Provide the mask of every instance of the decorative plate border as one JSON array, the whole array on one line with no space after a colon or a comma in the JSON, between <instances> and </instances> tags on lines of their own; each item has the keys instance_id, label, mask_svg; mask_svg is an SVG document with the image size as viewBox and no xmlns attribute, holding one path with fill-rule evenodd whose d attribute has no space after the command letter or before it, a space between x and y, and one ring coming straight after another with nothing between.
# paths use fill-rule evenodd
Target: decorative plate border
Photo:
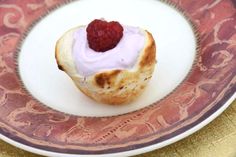
<instances>
[{"instance_id":1,"label":"decorative plate border","mask_svg":"<svg viewBox=\"0 0 236 157\"><path fill-rule=\"evenodd\" d=\"M120 116L105 118L89 118L72 116L61 113L44 106L38 104L37 100L32 100L22 87L14 69L16 66L12 60L16 52L12 49L8 54L8 39L11 44L18 42L14 35L8 33L5 38L1 38L1 42L3 46L3 51L0 56L3 61L4 66L0 78L0 96L2 93L0 104L0 113L3 115L0 118L0 133L18 142L37 148L54 152L59 152L71 154L104 154L132 150L156 144L172 138L182 133L199 124L204 120L215 113L235 93L236 87L236 82L235 77L236 69L234 68L236 64L235 55L236 46L234 41L236 33L234 27L236 20L235 1L225 0L220 0L216 1L210 0L201 1L179 0L171 0L170 2L178 7L195 23L200 35L200 40L201 47L199 48L200 54L197 64L192 71L190 76L169 96L156 104L134 112ZM60 3L46 0L50 5L46 7L51 9ZM217 6L220 11L228 6L227 11L220 15L214 10ZM16 31L25 32L24 28L8 30L11 32ZM9 5L0 5L0 8L9 9ZM19 27L24 26L24 20L20 19ZM145 136L136 136L145 131ZM173 114L173 117L169 117L164 113ZM20 12L18 7L16 6L10 9L15 9ZM32 124L30 120L35 120L36 124ZM1 29L6 29L3 22ZM37 119L43 120L43 123L39 123ZM183 114L176 114L176 110ZM201 82L195 80L200 78ZM232 31L228 32L230 27ZM125 135L121 133L125 131ZM21 5L28 1L26 0ZM130 136L126 137L127 133ZM215 60L208 60L212 58Z\"/></svg>"}]
</instances>

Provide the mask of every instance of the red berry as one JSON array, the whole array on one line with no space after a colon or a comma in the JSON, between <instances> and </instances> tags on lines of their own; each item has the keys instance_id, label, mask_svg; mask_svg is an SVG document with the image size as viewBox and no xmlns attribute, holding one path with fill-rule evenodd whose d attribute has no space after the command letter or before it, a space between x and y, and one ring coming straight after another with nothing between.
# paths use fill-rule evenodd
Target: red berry
<instances>
[{"instance_id":1,"label":"red berry","mask_svg":"<svg viewBox=\"0 0 236 157\"><path fill-rule=\"evenodd\" d=\"M118 44L121 39L123 35L123 28L119 23L115 21L109 22L101 20L95 19L95 20L91 22L88 26L86 30L87 32L87 37L88 43L90 48L98 52L104 52L113 48Z\"/></svg>"}]
</instances>

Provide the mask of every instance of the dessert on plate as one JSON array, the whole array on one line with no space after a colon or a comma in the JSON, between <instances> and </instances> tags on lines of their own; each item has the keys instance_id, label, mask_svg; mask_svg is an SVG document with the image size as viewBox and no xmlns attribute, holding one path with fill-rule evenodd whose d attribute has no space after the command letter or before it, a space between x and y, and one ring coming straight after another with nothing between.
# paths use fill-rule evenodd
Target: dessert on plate
<instances>
[{"instance_id":1,"label":"dessert on plate","mask_svg":"<svg viewBox=\"0 0 236 157\"><path fill-rule=\"evenodd\" d=\"M57 41L55 53L58 67L69 75L79 89L85 94L96 101L108 104L122 104L130 102L139 96L142 92L151 78L153 73L156 61L156 49L155 42L151 33L138 27L126 26L114 21L110 22L103 20L96 19L86 26L80 26L69 30Z\"/></svg>"}]
</instances>

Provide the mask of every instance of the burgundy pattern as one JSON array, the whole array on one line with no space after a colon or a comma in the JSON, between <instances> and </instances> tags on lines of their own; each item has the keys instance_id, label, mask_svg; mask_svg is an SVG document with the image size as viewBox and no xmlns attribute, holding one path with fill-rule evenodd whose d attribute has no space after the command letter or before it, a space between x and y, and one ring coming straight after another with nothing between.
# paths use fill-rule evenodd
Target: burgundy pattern
<instances>
[{"instance_id":1,"label":"burgundy pattern","mask_svg":"<svg viewBox=\"0 0 236 157\"><path fill-rule=\"evenodd\" d=\"M86 154L115 152L134 149L163 141L179 134L198 124L223 105L227 100L236 90L236 9L234 0L169 0L175 5L182 10L193 23L198 31L200 40L199 46L199 56L196 64L186 80L171 94L163 100L138 111L120 116L97 118L91 118L67 115L50 109L31 98L24 89L16 72L15 56L17 52L17 44L23 37L24 32L29 28L31 24L41 16L45 14L47 10L55 7L63 3L62 0L4 0L0 2L0 116L0 133L24 144L51 151L60 152Z\"/></svg>"}]
</instances>

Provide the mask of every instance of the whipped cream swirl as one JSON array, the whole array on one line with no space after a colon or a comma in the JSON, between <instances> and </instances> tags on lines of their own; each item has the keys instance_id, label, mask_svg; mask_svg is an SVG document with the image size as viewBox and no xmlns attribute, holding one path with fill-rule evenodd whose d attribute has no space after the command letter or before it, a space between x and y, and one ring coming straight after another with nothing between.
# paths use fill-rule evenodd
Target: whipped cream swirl
<instances>
[{"instance_id":1,"label":"whipped cream swirl","mask_svg":"<svg viewBox=\"0 0 236 157\"><path fill-rule=\"evenodd\" d=\"M139 55L143 48L145 43L145 36L144 32L140 29L136 27L127 26L123 26L124 30L123 32L123 36L115 48L109 50L104 52L97 52L90 48L88 44L87 39L86 27L80 27L74 34L74 43L72 51L72 56L74 60L78 74L86 77L102 71L118 69L131 69L135 64Z\"/></svg>"}]
</instances>

